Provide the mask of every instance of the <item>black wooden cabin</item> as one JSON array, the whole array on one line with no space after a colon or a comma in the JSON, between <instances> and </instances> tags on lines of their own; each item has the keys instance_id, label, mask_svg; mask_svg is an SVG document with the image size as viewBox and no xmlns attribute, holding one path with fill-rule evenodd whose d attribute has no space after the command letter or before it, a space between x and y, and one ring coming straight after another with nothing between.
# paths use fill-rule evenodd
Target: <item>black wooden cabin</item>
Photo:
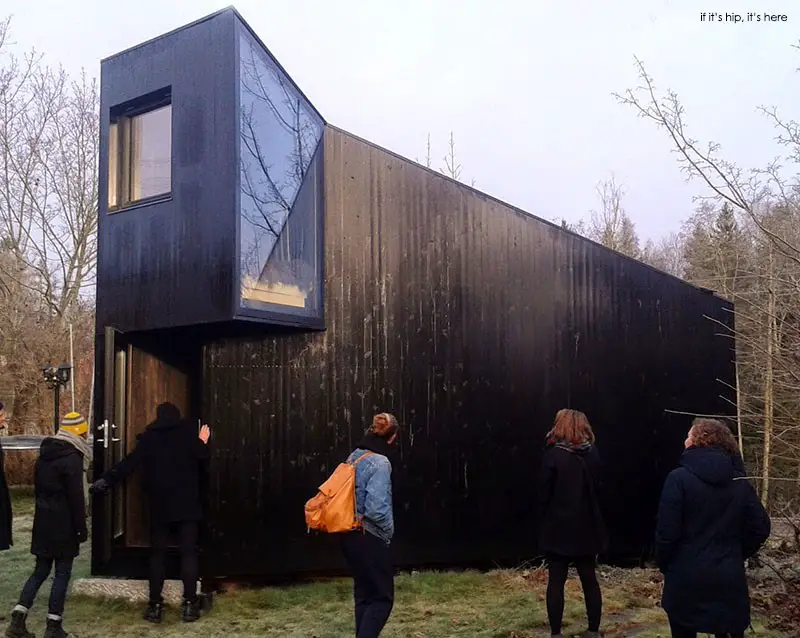
<instances>
[{"instance_id":1,"label":"black wooden cabin","mask_svg":"<svg viewBox=\"0 0 800 638\"><path fill-rule=\"evenodd\" d=\"M607 466L605 508L612 536L611 559L638 559L648 553L661 483L678 458L690 418L676 413L729 413L726 385L732 383L732 341L719 324L731 324L731 303L548 223L328 124L233 8L227 9L102 61L101 79L99 250L97 293L95 445L98 472L125 455L164 399L214 427L206 575L221 577L278 576L334 571L342 565L333 539L307 535L302 505L354 444L376 411L392 411L404 427L400 464L395 467L396 557L400 567L513 564L536 557L535 484L544 435L559 407L584 410L594 425ZM93 506L93 572L138 577L145 572L148 522L136 479Z\"/></svg>"}]
</instances>

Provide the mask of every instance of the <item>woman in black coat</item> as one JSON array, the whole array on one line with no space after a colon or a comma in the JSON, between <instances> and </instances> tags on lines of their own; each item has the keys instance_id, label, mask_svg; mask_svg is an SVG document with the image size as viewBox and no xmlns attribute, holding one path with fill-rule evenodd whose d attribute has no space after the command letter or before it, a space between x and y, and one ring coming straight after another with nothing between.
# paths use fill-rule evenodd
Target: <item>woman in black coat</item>
<instances>
[{"instance_id":1,"label":"woman in black coat","mask_svg":"<svg viewBox=\"0 0 800 638\"><path fill-rule=\"evenodd\" d=\"M544 553L548 564L547 610L552 636L560 636L564 609L564 589L570 563L576 566L583 588L588 620L588 636L598 636L602 612L602 595L596 575L596 556L606 549L607 537L598 499L600 483L600 457L594 444L595 436L584 413L573 410L562 410L557 413L554 428L548 433L546 450L543 457L539 485L539 509L540 521L539 550Z\"/></svg>"},{"instance_id":2,"label":"woman in black coat","mask_svg":"<svg viewBox=\"0 0 800 638\"><path fill-rule=\"evenodd\" d=\"M182 418L179 409L171 403L163 403L157 407L156 418L139 436L135 450L109 470L92 485L91 493L105 493L114 485L123 481L137 469L141 471L144 491L148 498L151 522L151 545L149 591L149 601L143 617L150 622L159 623L163 620L163 591L166 555L171 532L177 531L180 538L181 568L184 591L182 619L190 623L200 617L200 602L196 592L199 575L199 540L200 524L204 517L204 498L202 487L207 474L209 428L205 424L198 433L197 428Z\"/></svg>"},{"instance_id":3,"label":"woman in black coat","mask_svg":"<svg viewBox=\"0 0 800 638\"><path fill-rule=\"evenodd\" d=\"M9 491L4 472L4 451L2 445L2 437L0 437L0 551L7 550L13 545L12 528L12 511ZM0 430L6 430L6 416L3 403L0 401Z\"/></svg>"},{"instance_id":4,"label":"woman in black coat","mask_svg":"<svg viewBox=\"0 0 800 638\"><path fill-rule=\"evenodd\" d=\"M736 443L730 431L722 422L711 419L695 419L689 433L679 467L668 475L661 495L656 534L656 559L665 579L662 605L668 615L673 638L694 638L699 632L721 636L742 637L750 622L750 603L744 561L758 551L770 534L770 521L753 488L745 478Z\"/></svg>"},{"instance_id":5,"label":"woman in black coat","mask_svg":"<svg viewBox=\"0 0 800 638\"><path fill-rule=\"evenodd\" d=\"M7 638L32 638L26 627L27 613L34 603L39 590L54 569L54 576L49 599L45 638L63 638L67 636L62 627L62 618L74 560L79 554L79 545L88 539L84 490L85 473L91 463L92 451L87 441L88 424L79 413L70 413L63 418L58 433L43 440L34 469L35 493L35 509L31 547L31 553L36 556L35 569L23 587L19 600L12 613L12 622L6 632Z\"/></svg>"}]
</instances>

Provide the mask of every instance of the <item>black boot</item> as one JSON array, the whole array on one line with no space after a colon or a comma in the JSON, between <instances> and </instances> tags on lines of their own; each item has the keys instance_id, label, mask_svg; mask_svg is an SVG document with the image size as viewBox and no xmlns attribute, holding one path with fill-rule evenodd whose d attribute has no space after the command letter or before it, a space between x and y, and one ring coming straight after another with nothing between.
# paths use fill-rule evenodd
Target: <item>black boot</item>
<instances>
[{"instance_id":1,"label":"black boot","mask_svg":"<svg viewBox=\"0 0 800 638\"><path fill-rule=\"evenodd\" d=\"M154 602L150 601L147 606L143 616L144 620L152 623L159 624L163 621L163 616L164 606L162 602Z\"/></svg>"},{"instance_id":2,"label":"black boot","mask_svg":"<svg viewBox=\"0 0 800 638\"><path fill-rule=\"evenodd\" d=\"M62 619L57 620L48 618L46 622L46 629L44 634L44 638L69 638L69 635L64 630L62 626Z\"/></svg>"},{"instance_id":3,"label":"black boot","mask_svg":"<svg viewBox=\"0 0 800 638\"><path fill-rule=\"evenodd\" d=\"M194 622L200 618L200 601L196 598L192 600L184 599L182 606L182 620L185 622Z\"/></svg>"},{"instance_id":4,"label":"black boot","mask_svg":"<svg viewBox=\"0 0 800 638\"><path fill-rule=\"evenodd\" d=\"M28 631L26 624L27 613L20 611L12 611L11 622L5 633L6 638L35 638L34 634Z\"/></svg>"},{"instance_id":5,"label":"black boot","mask_svg":"<svg viewBox=\"0 0 800 638\"><path fill-rule=\"evenodd\" d=\"M209 614L213 606L213 592L207 592L199 594L199 602L200 610L201 614Z\"/></svg>"}]
</instances>

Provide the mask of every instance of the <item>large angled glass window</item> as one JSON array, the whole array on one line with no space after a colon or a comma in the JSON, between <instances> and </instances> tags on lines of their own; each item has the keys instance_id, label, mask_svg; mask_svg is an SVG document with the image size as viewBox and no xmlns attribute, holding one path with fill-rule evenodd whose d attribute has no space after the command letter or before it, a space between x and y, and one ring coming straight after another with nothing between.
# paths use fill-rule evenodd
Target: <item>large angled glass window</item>
<instances>
[{"instance_id":1,"label":"large angled glass window","mask_svg":"<svg viewBox=\"0 0 800 638\"><path fill-rule=\"evenodd\" d=\"M321 165L313 161L325 124L271 57L245 28L240 28L240 217L241 304L243 309L265 310L307 317L319 316L321 308L321 241L320 233L321 203Z\"/></svg>"}]
</instances>

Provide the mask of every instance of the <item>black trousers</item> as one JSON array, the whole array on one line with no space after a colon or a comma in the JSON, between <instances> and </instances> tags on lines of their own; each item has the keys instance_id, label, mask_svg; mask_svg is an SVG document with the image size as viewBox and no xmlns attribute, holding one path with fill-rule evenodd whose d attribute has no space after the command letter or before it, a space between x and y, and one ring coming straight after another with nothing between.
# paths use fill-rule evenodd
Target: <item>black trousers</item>
<instances>
[{"instance_id":1,"label":"black trousers","mask_svg":"<svg viewBox=\"0 0 800 638\"><path fill-rule=\"evenodd\" d=\"M199 576L199 558L198 541L199 523L195 521L186 521L169 524L154 524L151 529L151 546L149 588L149 596L150 602L163 603L162 593L166 572L165 563L171 532L177 531L179 535L179 543L181 559L181 578L183 582L183 595L185 600L195 600L197 596L197 583Z\"/></svg>"},{"instance_id":2,"label":"black trousers","mask_svg":"<svg viewBox=\"0 0 800 638\"><path fill-rule=\"evenodd\" d=\"M589 631L594 632L599 631L602 612L602 595L595 571L596 563L594 557L566 557L550 554L545 558L547 559L549 575L546 596L546 602L548 617L552 635L561 634L564 609L564 590L568 574L569 564L575 564L582 586L587 614Z\"/></svg>"},{"instance_id":3,"label":"black trousers","mask_svg":"<svg viewBox=\"0 0 800 638\"><path fill-rule=\"evenodd\" d=\"M343 553L354 578L354 591L356 638L377 638L391 615L394 599L394 569L392 563L390 547L377 537L367 532L355 531L342 536Z\"/></svg>"},{"instance_id":4,"label":"black trousers","mask_svg":"<svg viewBox=\"0 0 800 638\"><path fill-rule=\"evenodd\" d=\"M675 623L670 618L670 627L672 638L697 638L698 632L681 626ZM744 638L744 632L738 633L714 633L715 638Z\"/></svg>"},{"instance_id":5,"label":"black trousers","mask_svg":"<svg viewBox=\"0 0 800 638\"><path fill-rule=\"evenodd\" d=\"M51 570L55 565L55 571L49 599L48 613L57 616L63 615L68 588L73 566L73 558L54 559L50 558L37 557L34 571L25 584L22 591L18 604L28 609L32 607L39 590L50 574Z\"/></svg>"}]
</instances>

